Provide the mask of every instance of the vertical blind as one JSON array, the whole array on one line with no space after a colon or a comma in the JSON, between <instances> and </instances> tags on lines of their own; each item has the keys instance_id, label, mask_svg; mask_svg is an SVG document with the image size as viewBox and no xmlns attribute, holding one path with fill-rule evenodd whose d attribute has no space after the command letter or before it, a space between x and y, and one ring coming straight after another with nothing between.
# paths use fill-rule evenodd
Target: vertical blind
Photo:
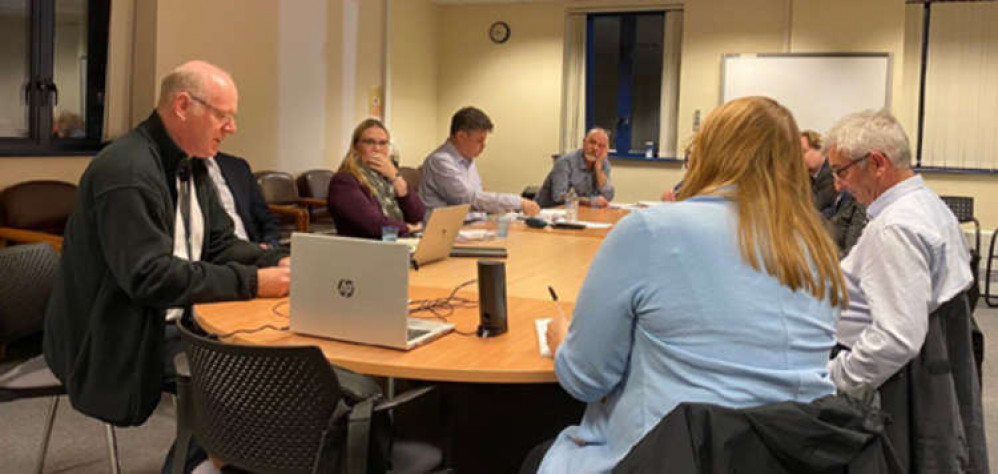
<instances>
[{"instance_id":1,"label":"vertical blind","mask_svg":"<svg viewBox=\"0 0 998 474\"><path fill-rule=\"evenodd\" d=\"M923 166L935 167L998 170L998 27L998 3L991 2L932 4L925 90L923 137L921 161Z\"/></svg>"}]
</instances>

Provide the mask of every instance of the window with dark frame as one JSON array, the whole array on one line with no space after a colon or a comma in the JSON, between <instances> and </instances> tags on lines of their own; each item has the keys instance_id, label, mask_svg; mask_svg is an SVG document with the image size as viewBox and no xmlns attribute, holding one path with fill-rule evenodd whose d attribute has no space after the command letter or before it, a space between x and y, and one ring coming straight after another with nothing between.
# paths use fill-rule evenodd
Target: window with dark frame
<instances>
[{"instance_id":1,"label":"window with dark frame","mask_svg":"<svg viewBox=\"0 0 998 474\"><path fill-rule=\"evenodd\" d=\"M611 152L613 156L628 157L658 156L661 119L660 108L662 89L663 59L663 44L665 21L665 12L637 12L633 13L591 14L587 16L586 53L586 128L601 127L612 131Z\"/></svg>"},{"instance_id":2,"label":"window with dark frame","mask_svg":"<svg viewBox=\"0 0 998 474\"><path fill-rule=\"evenodd\" d=\"M100 148L104 122L105 90L105 71L107 59L110 0L0 0L0 122L0 156L22 156L91 154Z\"/></svg>"}]
</instances>

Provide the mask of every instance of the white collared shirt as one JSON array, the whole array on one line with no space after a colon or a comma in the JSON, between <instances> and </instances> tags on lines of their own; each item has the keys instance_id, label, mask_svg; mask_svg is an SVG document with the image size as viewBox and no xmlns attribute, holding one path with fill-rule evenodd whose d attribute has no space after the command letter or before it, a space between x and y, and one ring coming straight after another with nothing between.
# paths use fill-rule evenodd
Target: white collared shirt
<instances>
[{"instance_id":1,"label":"white collared shirt","mask_svg":"<svg viewBox=\"0 0 998 474\"><path fill-rule=\"evenodd\" d=\"M840 264L846 280L850 303L843 311L837 326L837 341L852 349L841 353L829 363L830 376L839 389L853 389L865 384L878 387L919 353L928 330L928 315L969 286L973 280L969 264L970 257L963 234L955 217L943 201L925 186L921 176L916 175L893 186L871 203L867 210L870 220L855 246Z\"/></svg>"},{"instance_id":2,"label":"white collared shirt","mask_svg":"<svg viewBox=\"0 0 998 474\"><path fill-rule=\"evenodd\" d=\"M204 220L197 196L193 178L184 183L179 178L175 178L175 184L179 196L181 192L181 186L186 184L189 190L191 203L190 216L191 231L190 229L191 255L187 254L185 226L179 197L175 215L175 221L173 255L178 258L190 261L199 261L201 256L202 244L204 237ZM166 321L178 320L183 314L184 309L180 307L166 309Z\"/></svg>"}]
</instances>

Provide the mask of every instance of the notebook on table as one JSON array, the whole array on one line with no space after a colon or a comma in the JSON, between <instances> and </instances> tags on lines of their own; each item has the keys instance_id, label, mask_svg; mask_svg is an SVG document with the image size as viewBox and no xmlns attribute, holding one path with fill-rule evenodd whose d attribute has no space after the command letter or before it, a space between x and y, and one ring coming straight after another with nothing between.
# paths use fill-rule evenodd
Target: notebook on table
<instances>
[{"instance_id":1,"label":"notebook on table","mask_svg":"<svg viewBox=\"0 0 998 474\"><path fill-rule=\"evenodd\" d=\"M291 282L290 309L290 325L292 332L346 341L408 350L436 339L452 330L454 326L448 323L408 317L408 285L409 251L405 244L313 234L293 233L291 263L294 276Z\"/></svg>"}]
</instances>

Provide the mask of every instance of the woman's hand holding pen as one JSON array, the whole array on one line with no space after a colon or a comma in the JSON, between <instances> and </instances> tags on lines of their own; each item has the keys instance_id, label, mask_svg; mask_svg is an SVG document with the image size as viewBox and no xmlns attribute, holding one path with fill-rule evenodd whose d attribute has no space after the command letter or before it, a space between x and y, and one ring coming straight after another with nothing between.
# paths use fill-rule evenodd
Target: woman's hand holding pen
<instances>
[{"instance_id":1,"label":"woman's hand holding pen","mask_svg":"<svg viewBox=\"0 0 998 474\"><path fill-rule=\"evenodd\" d=\"M568 321L563 309L558 302L558 297L552 286L547 286L553 301L558 308L558 314L552 318L547 327L546 336L549 349L552 357L556 354L556 350L561 343L568 331Z\"/></svg>"},{"instance_id":2,"label":"woman's hand holding pen","mask_svg":"<svg viewBox=\"0 0 998 474\"><path fill-rule=\"evenodd\" d=\"M548 324L546 333L548 344L552 357L555 355L558 347L561 343L567 333L568 327L568 322L566 317L563 312L551 318L551 323Z\"/></svg>"}]
</instances>

